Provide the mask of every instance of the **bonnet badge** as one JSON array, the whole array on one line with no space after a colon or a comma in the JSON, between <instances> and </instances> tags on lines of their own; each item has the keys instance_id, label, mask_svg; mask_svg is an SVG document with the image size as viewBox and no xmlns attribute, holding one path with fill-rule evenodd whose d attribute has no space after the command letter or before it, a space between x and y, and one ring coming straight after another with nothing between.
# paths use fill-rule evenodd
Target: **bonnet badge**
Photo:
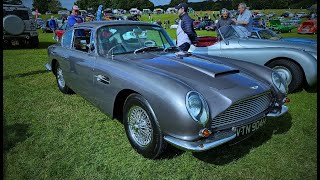
<instances>
[{"instance_id":1,"label":"bonnet badge","mask_svg":"<svg viewBox=\"0 0 320 180\"><path fill-rule=\"evenodd\" d=\"M259 86L254 86L250 87L250 89L254 89L254 90L259 88L257 87Z\"/></svg>"}]
</instances>

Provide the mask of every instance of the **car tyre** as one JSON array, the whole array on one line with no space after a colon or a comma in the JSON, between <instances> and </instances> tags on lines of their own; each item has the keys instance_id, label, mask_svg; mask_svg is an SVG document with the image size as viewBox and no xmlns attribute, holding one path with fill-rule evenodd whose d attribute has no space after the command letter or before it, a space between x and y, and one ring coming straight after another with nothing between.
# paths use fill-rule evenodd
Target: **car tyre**
<instances>
[{"instance_id":1,"label":"car tyre","mask_svg":"<svg viewBox=\"0 0 320 180\"><path fill-rule=\"evenodd\" d=\"M286 77L288 85L288 92L291 93L296 91L297 90L302 86L304 78L303 72L299 66L295 63L291 61L284 59L279 59L277 60L276 60L267 65L269 67L278 72L282 77Z\"/></svg>"},{"instance_id":2,"label":"car tyre","mask_svg":"<svg viewBox=\"0 0 320 180\"><path fill-rule=\"evenodd\" d=\"M55 75L58 87L61 92L65 94L72 94L74 93L66 84L65 80L63 76L63 72L61 68L60 67L59 63L57 62L55 66Z\"/></svg>"},{"instance_id":3,"label":"car tyre","mask_svg":"<svg viewBox=\"0 0 320 180\"><path fill-rule=\"evenodd\" d=\"M127 137L132 147L139 153L145 157L151 159L156 159L164 150L166 146L166 142L164 141L162 132L157 121L154 113L150 105L144 97L135 93L128 96L125 102L123 113L123 122L125 129Z\"/></svg>"}]
</instances>

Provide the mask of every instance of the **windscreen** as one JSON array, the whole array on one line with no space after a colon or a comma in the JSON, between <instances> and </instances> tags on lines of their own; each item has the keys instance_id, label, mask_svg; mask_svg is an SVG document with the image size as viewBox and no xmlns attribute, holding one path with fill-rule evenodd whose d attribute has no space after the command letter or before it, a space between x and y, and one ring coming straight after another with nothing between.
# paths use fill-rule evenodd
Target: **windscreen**
<instances>
[{"instance_id":1,"label":"windscreen","mask_svg":"<svg viewBox=\"0 0 320 180\"><path fill-rule=\"evenodd\" d=\"M156 26L138 25L119 25L115 26L106 26L102 27L97 30L97 39L98 53L101 55L106 55L110 53L115 54L121 54L134 52L135 50L146 47L156 47L160 49L164 49L169 47L174 46L171 39L167 36L162 28Z\"/></svg>"}]
</instances>

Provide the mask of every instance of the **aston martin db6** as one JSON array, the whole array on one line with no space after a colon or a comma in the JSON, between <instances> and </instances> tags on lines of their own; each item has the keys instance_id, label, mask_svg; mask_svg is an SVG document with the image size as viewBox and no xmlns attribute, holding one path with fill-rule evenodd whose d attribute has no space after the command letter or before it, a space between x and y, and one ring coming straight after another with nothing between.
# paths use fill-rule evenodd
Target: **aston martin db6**
<instances>
[{"instance_id":1,"label":"aston martin db6","mask_svg":"<svg viewBox=\"0 0 320 180\"><path fill-rule=\"evenodd\" d=\"M48 61L46 68L52 71L56 78L57 85L61 92L66 94L74 92L87 100L110 117L122 121L128 139L133 148L145 157L153 159L160 156L168 143L181 149L196 152L205 151L230 141L251 135L264 125L270 116L275 117L280 116L287 112L287 84L278 73L269 68L251 63L231 59L180 52L163 28L158 25L134 21L98 21L79 24L67 30L63 35L61 41L48 47Z\"/></svg>"}]
</instances>

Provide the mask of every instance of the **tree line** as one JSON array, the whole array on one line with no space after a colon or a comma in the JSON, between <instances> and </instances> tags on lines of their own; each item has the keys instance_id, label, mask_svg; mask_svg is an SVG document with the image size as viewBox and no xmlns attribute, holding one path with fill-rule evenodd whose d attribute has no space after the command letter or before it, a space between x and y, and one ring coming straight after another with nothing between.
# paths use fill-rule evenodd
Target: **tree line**
<instances>
[{"instance_id":1,"label":"tree line","mask_svg":"<svg viewBox=\"0 0 320 180\"><path fill-rule=\"evenodd\" d=\"M74 3L79 6L80 9L85 9L92 8L96 11L99 5L103 5L103 8L122 9L128 10L132 8L137 8L141 10L144 9L154 9L154 5L151 1L147 0L130 0L132 1L124 0L78 0Z\"/></svg>"},{"instance_id":2,"label":"tree line","mask_svg":"<svg viewBox=\"0 0 320 180\"><path fill-rule=\"evenodd\" d=\"M181 2L187 2L189 6L190 7L194 10L197 11L204 10L202 11L209 10L213 10L218 11L222 9L222 8L233 9L237 9L239 3L243 2L247 4L247 6L251 9L289 9L287 8L295 9L304 8L304 9L308 8L312 5L317 3L317 0L302 0L304 1L298 0L217 0L219 1L213 0L206 0L202 2L188 2L188 0L171 0L170 4L166 5L156 6L156 8L159 8L166 9L169 7L173 7Z\"/></svg>"},{"instance_id":3,"label":"tree line","mask_svg":"<svg viewBox=\"0 0 320 180\"><path fill-rule=\"evenodd\" d=\"M222 8L233 9L237 9L237 7L240 2L244 2L252 9L286 9L290 8L294 9L303 8L308 8L312 5L317 3L317 0L261 0L206 0L202 2L188 2L188 0L171 0L168 5L156 6L149 0L130 0L132 1L124 0L77 0L74 5L78 5L80 9L85 9L92 8L96 11L100 4L104 6L104 8L123 9L128 10L132 8L145 9L150 9L159 8L166 9L169 7L173 7L177 5L182 2L186 2L192 8L197 11L204 10L221 10ZM62 9L67 9L62 7L60 0L33 0L32 6L34 11L37 7L40 13L44 13L47 11L51 11L52 13L56 13ZM3 0L3 2L22 3L22 0ZM71 10L71 7L67 8Z\"/></svg>"}]
</instances>

